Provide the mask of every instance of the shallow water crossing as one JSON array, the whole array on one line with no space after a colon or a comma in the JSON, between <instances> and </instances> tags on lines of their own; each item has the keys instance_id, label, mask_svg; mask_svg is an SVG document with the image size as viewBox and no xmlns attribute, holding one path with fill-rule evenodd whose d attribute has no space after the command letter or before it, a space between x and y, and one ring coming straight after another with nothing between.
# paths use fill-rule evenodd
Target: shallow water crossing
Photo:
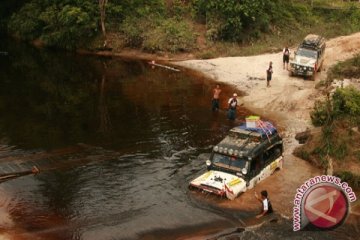
<instances>
[{"instance_id":1,"label":"shallow water crossing","mask_svg":"<svg viewBox=\"0 0 360 240\"><path fill-rule=\"evenodd\" d=\"M198 154L210 152L212 145L221 139L232 125L226 118L224 109L215 115L211 111L211 102L213 83L203 78L194 76L185 72L174 72L160 68L153 68L144 62L82 56L59 52L38 50L28 46L3 41L0 46L10 54L0 58L0 114L0 167L1 173L24 171L35 165L41 170L40 174L24 176L4 182L0 185L1 195L1 231L18 235L20 239L123 239L139 238L143 233L157 229L174 229L190 226L218 223L222 226L232 225L235 220L208 205L200 205L187 190L188 181L205 169L204 159L199 159ZM231 95L233 90L228 86L222 86L224 99Z\"/></svg>"}]
</instances>

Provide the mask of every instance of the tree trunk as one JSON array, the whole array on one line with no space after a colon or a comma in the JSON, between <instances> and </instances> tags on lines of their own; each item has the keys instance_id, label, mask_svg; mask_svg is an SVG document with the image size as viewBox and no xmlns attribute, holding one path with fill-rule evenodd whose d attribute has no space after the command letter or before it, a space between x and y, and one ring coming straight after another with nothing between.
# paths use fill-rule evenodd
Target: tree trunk
<instances>
[{"instance_id":1,"label":"tree trunk","mask_svg":"<svg viewBox=\"0 0 360 240\"><path fill-rule=\"evenodd\" d=\"M106 91L105 87L106 83L106 70L108 66L107 66L106 62L103 62L103 67L104 65L102 77L99 88L99 106L98 106L100 118L99 131L99 132L103 133L107 133L111 130L112 126L108 110L106 99Z\"/></svg>"},{"instance_id":2,"label":"tree trunk","mask_svg":"<svg viewBox=\"0 0 360 240\"><path fill-rule=\"evenodd\" d=\"M102 33L103 33L104 42L103 47L105 48L107 45L106 28L105 26L106 10L106 5L108 1L109 0L99 0L100 17Z\"/></svg>"}]
</instances>

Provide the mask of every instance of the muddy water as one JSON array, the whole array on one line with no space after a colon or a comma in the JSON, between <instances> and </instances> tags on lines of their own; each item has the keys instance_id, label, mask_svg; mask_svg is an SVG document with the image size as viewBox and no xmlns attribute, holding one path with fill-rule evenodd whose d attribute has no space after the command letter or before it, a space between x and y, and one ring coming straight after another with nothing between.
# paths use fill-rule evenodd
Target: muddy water
<instances>
[{"instance_id":1,"label":"muddy water","mask_svg":"<svg viewBox=\"0 0 360 240\"><path fill-rule=\"evenodd\" d=\"M86 57L54 51L38 50L28 46L2 41L0 47L9 54L0 58L0 173L29 170L34 164L42 170L37 176L28 175L1 183L0 188L0 203L1 211L0 232L12 235L19 239L128 239L139 238L149 231L167 229L167 237L176 233L171 229L184 229L196 226L228 227L238 223L242 216L233 217L209 204L201 204L187 189L187 182L204 170L204 158L198 158L199 154L208 153L214 143L218 142L233 125L226 120L225 111L214 114L210 111L211 90L215 83L184 72L174 72L159 68L152 69L147 63L106 58ZM223 86L223 96L230 96L233 90L230 86ZM246 114L245 110L239 113L239 117Z\"/></svg>"}]
</instances>

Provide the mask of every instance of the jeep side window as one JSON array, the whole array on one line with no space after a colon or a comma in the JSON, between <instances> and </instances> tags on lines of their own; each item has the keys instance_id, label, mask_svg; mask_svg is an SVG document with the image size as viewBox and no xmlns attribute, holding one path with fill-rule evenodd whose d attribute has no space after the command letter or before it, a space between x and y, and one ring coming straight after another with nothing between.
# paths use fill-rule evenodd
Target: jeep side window
<instances>
[{"instance_id":1,"label":"jeep side window","mask_svg":"<svg viewBox=\"0 0 360 240\"><path fill-rule=\"evenodd\" d=\"M258 156L256 158L251 161L250 170L252 178L253 177L257 175L262 169L264 165L263 166L262 157Z\"/></svg>"},{"instance_id":2,"label":"jeep side window","mask_svg":"<svg viewBox=\"0 0 360 240\"><path fill-rule=\"evenodd\" d=\"M281 150L279 145L276 145L269 149L264 152L264 157L265 165L269 164L270 163L276 159L281 156Z\"/></svg>"}]
</instances>

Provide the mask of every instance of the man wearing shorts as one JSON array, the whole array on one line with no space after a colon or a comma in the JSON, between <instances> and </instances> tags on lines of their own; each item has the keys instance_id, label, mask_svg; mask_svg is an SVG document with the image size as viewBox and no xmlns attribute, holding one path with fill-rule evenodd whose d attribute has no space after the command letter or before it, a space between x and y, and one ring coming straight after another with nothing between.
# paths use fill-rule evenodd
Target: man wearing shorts
<instances>
[{"instance_id":1,"label":"man wearing shorts","mask_svg":"<svg viewBox=\"0 0 360 240\"><path fill-rule=\"evenodd\" d=\"M266 70L267 74L267 87L270 87L270 82L272 79L273 68L272 67L272 62L270 61L268 69Z\"/></svg>"},{"instance_id":2,"label":"man wearing shorts","mask_svg":"<svg viewBox=\"0 0 360 240\"><path fill-rule=\"evenodd\" d=\"M212 111L216 111L219 110L219 98L221 91L220 85L218 84L217 84L213 91L212 107Z\"/></svg>"},{"instance_id":3,"label":"man wearing shorts","mask_svg":"<svg viewBox=\"0 0 360 240\"><path fill-rule=\"evenodd\" d=\"M286 70L288 70L289 59L290 55L290 51L287 46L283 49L283 68L284 70L286 65Z\"/></svg>"}]
</instances>

